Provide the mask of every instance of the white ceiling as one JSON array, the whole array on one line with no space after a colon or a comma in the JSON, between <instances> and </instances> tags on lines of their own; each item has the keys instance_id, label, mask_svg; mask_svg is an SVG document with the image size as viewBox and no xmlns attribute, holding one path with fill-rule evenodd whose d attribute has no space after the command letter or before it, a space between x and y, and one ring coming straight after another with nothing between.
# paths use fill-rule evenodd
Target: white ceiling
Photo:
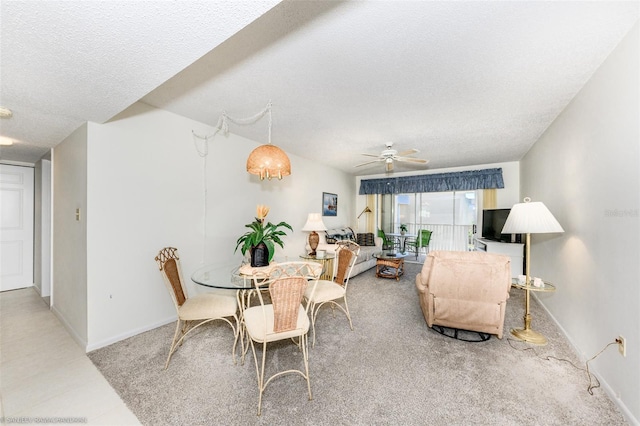
<instances>
[{"instance_id":1,"label":"white ceiling","mask_svg":"<svg viewBox=\"0 0 640 426\"><path fill-rule=\"evenodd\" d=\"M300 1L272 2L151 2L49 2L1 1L2 45L1 104L14 110L14 118L0 121L0 133L24 141L0 152L0 159L32 162L85 121L104 122L138 100L214 126L223 111L236 118L246 118L262 110L270 99L273 103L273 142L288 152L358 174L378 174L384 170L382 163L357 169L353 166L368 160L359 153L379 153L390 140L398 150L419 148L418 157L430 159L429 169L519 160L577 93L640 16L638 1L553 2L543 1L497 2L366 1L348 2ZM268 126L264 120L250 126L229 125L231 132L266 143ZM420 165L399 163L395 172L421 169Z\"/></svg>"}]
</instances>

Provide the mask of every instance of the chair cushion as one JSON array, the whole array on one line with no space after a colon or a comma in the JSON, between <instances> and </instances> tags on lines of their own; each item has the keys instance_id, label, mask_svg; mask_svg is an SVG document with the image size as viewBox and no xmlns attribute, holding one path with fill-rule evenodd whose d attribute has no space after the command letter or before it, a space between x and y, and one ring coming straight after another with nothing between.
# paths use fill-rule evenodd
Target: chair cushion
<instances>
[{"instance_id":1,"label":"chair cushion","mask_svg":"<svg viewBox=\"0 0 640 426\"><path fill-rule=\"evenodd\" d=\"M278 333L274 333L274 317L273 304L264 305L264 314L263 311L263 306L256 306L248 308L244 312L244 319L246 330L251 338L257 342L269 342L291 338L306 334L309 328L310 321L304 308L301 304L299 310L296 329ZM266 328L265 325L265 313L266 315Z\"/></svg>"},{"instance_id":2,"label":"chair cushion","mask_svg":"<svg viewBox=\"0 0 640 426\"><path fill-rule=\"evenodd\" d=\"M332 281L324 280L319 280L312 298L310 297L312 290L310 285L305 292L305 298L310 299L314 303L320 303L325 302L331 300L335 300L343 297L345 293L345 288L342 286Z\"/></svg>"},{"instance_id":3,"label":"chair cushion","mask_svg":"<svg viewBox=\"0 0 640 426\"><path fill-rule=\"evenodd\" d=\"M236 297L224 295L208 293L203 293L187 299L182 306L180 306L178 311L180 319L185 320L198 320L231 316L235 314L237 310L237 302Z\"/></svg>"}]
</instances>

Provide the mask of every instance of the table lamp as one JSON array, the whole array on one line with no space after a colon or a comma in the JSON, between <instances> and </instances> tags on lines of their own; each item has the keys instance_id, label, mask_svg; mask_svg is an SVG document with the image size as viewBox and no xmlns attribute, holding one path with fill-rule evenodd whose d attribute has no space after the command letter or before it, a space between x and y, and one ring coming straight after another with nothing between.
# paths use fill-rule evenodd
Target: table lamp
<instances>
[{"instance_id":1,"label":"table lamp","mask_svg":"<svg viewBox=\"0 0 640 426\"><path fill-rule=\"evenodd\" d=\"M526 276L525 291L525 305L524 328L520 329L512 329L511 334L518 339L535 344L544 345L547 343L547 339L540 333L530 329L531 317L529 309L530 303L530 288L531 284L530 269L530 234L535 233L558 233L565 232L556 219L542 202L531 202L530 198L526 197L523 203L518 203L513 206L502 229L502 233L507 234L522 233L526 234L525 255L525 260L526 264L525 271Z\"/></svg>"},{"instance_id":2,"label":"table lamp","mask_svg":"<svg viewBox=\"0 0 640 426\"><path fill-rule=\"evenodd\" d=\"M316 254L316 249L319 243L319 236L316 231L323 231L328 230L322 221L320 213L309 213L308 216L307 221L302 229L304 231L311 232L308 238L308 242L311 249L310 255L315 256Z\"/></svg>"}]
</instances>

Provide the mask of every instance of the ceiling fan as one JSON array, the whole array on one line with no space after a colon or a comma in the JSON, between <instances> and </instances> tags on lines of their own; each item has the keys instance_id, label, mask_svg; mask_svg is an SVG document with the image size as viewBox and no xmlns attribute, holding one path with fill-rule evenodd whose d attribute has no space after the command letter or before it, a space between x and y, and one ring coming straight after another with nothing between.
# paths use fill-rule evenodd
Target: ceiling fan
<instances>
[{"instance_id":1,"label":"ceiling fan","mask_svg":"<svg viewBox=\"0 0 640 426\"><path fill-rule=\"evenodd\" d=\"M427 164L429 160L409 157L408 156L419 152L417 149L411 149L400 152L392 148L394 144L391 142L386 142L386 148L379 155L362 153L363 156L374 157L377 159L356 165L355 167L358 167L379 162L384 162L385 166L385 171L389 172L393 171L394 161L405 162L410 162L423 164Z\"/></svg>"}]
</instances>

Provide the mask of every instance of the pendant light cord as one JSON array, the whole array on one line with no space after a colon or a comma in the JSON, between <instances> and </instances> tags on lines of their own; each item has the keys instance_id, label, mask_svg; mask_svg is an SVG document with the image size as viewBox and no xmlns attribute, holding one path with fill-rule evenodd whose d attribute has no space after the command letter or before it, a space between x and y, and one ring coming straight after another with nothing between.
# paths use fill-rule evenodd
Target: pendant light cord
<instances>
[{"instance_id":1,"label":"pendant light cord","mask_svg":"<svg viewBox=\"0 0 640 426\"><path fill-rule=\"evenodd\" d=\"M202 231L203 235L202 250L202 257L201 264L204 264L206 256L207 220L207 198L208 194L207 177L207 157L209 153L209 141L213 141L216 135L221 132L227 136L229 132L229 127L228 123L231 122L237 125L247 125L254 124L267 114L269 114L268 127L268 143L271 144L272 116L272 102L270 100L264 109L251 117L240 119L234 118L229 116L225 110L221 115L216 125L216 129L211 135L201 135L192 130L192 135L196 152L203 160L203 179L202 183L203 189L203 220ZM199 146L198 141L203 141L201 149Z\"/></svg>"}]
</instances>

